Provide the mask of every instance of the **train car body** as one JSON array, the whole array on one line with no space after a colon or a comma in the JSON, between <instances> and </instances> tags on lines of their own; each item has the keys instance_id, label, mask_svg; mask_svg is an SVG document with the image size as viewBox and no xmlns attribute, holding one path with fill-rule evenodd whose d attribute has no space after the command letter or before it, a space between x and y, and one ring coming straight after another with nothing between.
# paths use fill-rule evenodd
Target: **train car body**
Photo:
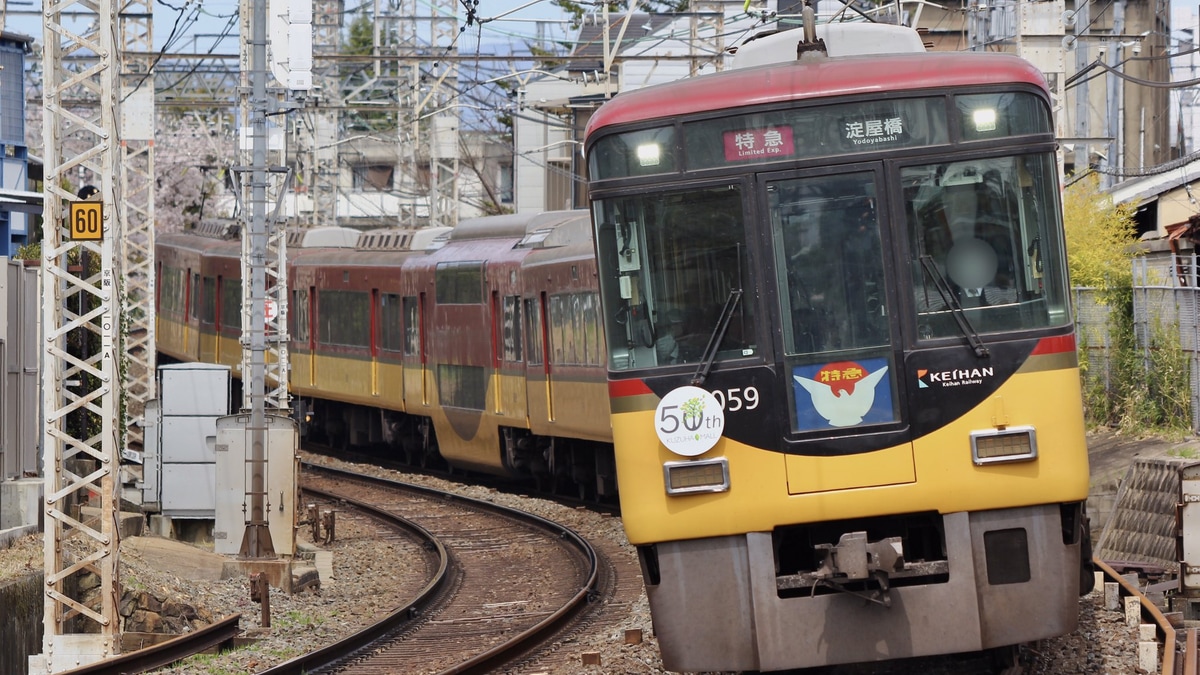
<instances>
[{"instance_id":1,"label":"train car body","mask_svg":"<svg viewBox=\"0 0 1200 675\"><path fill-rule=\"evenodd\" d=\"M520 478L533 478L547 487L590 495L615 495L616 481L608 419L607 389L590 221L586 210L474 218L454 228L380 231L349 237L337 227L289 233L288 283L289 389L303 433L339 447L389 445L412 463L444 462L455 467ZM207 237L179 233L161 238L158 246L159 272L164 280L158 306L164 356L236 365L240 360L240 245L222 230Z\"/></svg>"},{"instance_id":2,"label":"train car body","mask_svg":"<svg viewBox=\"0 0 1200 675\"><path fill-rule=\"evenodd\" d=\"M785 54L810 53L618 95L599 109L588 124L586 148L608 354L611 415L624 527L639 555L665 667L681 671L777 670L999 648L1073 631L1086 565L1088 468L1066 269L1051 105L1042 76L1027 62L1008 55L912 53L835 57L789 30ZM862 27L823 32L827 40L884 41L907 29Z\"/></svg>"}]
</instances>

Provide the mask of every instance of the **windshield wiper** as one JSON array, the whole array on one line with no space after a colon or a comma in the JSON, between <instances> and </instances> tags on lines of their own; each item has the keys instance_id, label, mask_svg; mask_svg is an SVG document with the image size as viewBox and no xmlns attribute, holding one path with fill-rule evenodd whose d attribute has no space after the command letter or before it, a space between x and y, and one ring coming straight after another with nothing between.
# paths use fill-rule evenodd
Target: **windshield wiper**
<instances>
[{"instance_id":1,"label":"windshield wiper","mask_svg":"<svg viewBox=\"0 0 1200 675\"><path fill-rule=\"evenodd\" d=\"M731 319L743 293L742 289L733 289L726 301L718 318L717 323L702 354L698 368L691 378L690 384L694 386L701 385L709 373L717 354L718 349L727 331Z\"/></svg>"},{"instance_id":2,"label":"windshield wiper","mask_svg":"<svg viewBox=\"0 0 1200 675\"><path fill-rule=\"evenodd\" d=\"M922 254L919 259L927 274L933 279L936 290L950 309L952 314L962 333L966 337L976 356L980 358L987 358L991 354L968 320L961 304L945 278L936 267L931 256Z\"/></svg>"}]
</instances>

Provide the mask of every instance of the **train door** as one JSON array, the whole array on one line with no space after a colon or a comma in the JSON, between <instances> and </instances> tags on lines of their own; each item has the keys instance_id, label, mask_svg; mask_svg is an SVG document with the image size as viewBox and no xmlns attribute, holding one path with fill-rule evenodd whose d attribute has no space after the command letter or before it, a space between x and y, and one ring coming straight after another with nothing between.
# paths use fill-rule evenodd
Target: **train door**
<instances>
[{"instance_id":1,"label":"train door","mask_svg":"<svg viewBox=\"0 0 1200 675\"><path fill-rule=\"evenodd\" d=\"M429 305L426 293L422 292L418 298L417 334L418 350L420 357L421 391L421 398L423 406L429 406L431 398L430 391L431 375L428 371L428 346L426 338L428 323L427 315L429 310Z\"/></svg>"},{"instance_id":2,"label":"train door","mask_svg":"<svg viewBox=\"0 0 1200 675\"><path fill-rule=\"evenodd\" d=\"M540 391L537 396L544 401L545 417L546 421L553 422L555 419L553 387L550 360L550 347L548 327L548 298L546 293L542 292L535 301L535 305L530 313L531 323L530 335L532 339L536 338L536 349L531 349L531 356L537 359L536 365L540 367ZM530 377L531 383L539 381ZM531 399L534 394L530 392Z\"/></svg>"},{"instance_id":3,"label":"train door","mask_svg":"<svg viewBox=\"0 0 1200 675\"><path fill-rule=\"evenodd\" d=\"M380 334L380 295L378 289L372 289L370 293L369 327L370 383L371 396L379 396L379 364Z\"/></svg>"},{"instance_id":4,"label":"train door","mask_svg":"<svg viewBox=\"0 0 1200 675\"><path fill-rule=\"evenodd\" d=\"M785 318L775 330L781 347L791 432L798 435L862 426L864 431L898 428L903 419L901 359L897 285L892 249L882 165L864 164L837 170L790 172L763 176L761 186L772 243L779 309L771 314ZM822 459L814 455L788 454L786 464L789 492L796 494L914 482L915 467L911 443L902 443L888 449L844 457L844 471L821 472Z\"/></svg>"}]
</instances>

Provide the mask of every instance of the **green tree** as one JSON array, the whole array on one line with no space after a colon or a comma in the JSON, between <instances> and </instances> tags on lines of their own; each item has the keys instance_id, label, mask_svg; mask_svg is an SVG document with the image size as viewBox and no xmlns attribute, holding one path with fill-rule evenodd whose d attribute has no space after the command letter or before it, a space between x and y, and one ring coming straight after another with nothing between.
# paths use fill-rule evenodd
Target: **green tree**
<instances>
[{"instance_id":1,"label":"green tree","mask_svg":"<svg viewBox=\"0 0 1200 675\"><path fill-rule=\"evenodd\" d=\"M1069 271L1073 285L1091 287L1106 291L1128 288L1132 285L1131 264L1136 228L1133 220L1134 206L1129 204L1113 204L1110 196L1100 191L1098 175L1093 174L1074 183L1064 191L1064 223L1066 234Z\"/></svg>"}]
</instances>

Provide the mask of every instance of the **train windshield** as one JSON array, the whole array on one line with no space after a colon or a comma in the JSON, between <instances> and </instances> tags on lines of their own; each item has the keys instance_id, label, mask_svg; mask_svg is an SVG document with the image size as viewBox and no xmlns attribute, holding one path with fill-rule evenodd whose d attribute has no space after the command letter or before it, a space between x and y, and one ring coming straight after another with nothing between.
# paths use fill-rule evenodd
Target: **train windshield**
<instances>
[{"instance_id":1,"label":"train windshield","mask_svg":"<svg viewBox=\"0 0 1200 675\"><path fill-rule=\"evenodd\" d=\"M1057 175L1053 155L1043 154L937 163L901 169L910 252L909 261L914 290L918 338L931 339L960 336L962 329L953 315L960 310L972 330L984 333L1060 326L1069 322L1066 273L1060 262L1063 258L1057 196Z\"/></svg>"},{"instance_id":2,"label":"train windshield","mask_svg":"<svg viewBox=\"0 0 1200 675\"><path fill-rule=\"evenodd\" d=\"M594 204L598 252L601 263L601 290L608 313L605 320L610 369L617 370L699 363L711 339L715 341L715 361L754 355L756 348L753 324L753 303L729 301L751 287L743 205L743 189L735 184L671 192L633 195L597 200ZM719 331L726 306L733 310L725 331Z\"/></svg>"}]
</instances>

